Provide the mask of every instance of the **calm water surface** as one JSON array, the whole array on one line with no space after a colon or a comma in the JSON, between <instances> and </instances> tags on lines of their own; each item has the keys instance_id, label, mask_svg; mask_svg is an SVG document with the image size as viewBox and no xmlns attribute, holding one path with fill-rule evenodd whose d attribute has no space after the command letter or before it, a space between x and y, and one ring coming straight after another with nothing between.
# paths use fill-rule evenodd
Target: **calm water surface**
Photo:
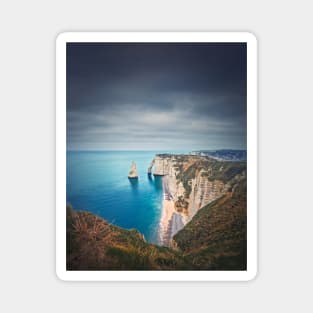
<instances>
[{"instance_id":1,"label":"calm water surface","mask_svg":"<svg viewBox=\"0 0 313 313\"><path fill-rule=\"evenodd\" d=\"M158 232L162 206L162 177L147 176L147 169L150 163L156 154L161 152L145 151L67 151L67 203L69 203L77 210L85 210L96 214L102 217L111 223L129 229L134 228L140 231L149 242L158 243ZM139 175L139 180L129 180L127 177L132 159L136 162Z\"/></svg>"}]
</instances>

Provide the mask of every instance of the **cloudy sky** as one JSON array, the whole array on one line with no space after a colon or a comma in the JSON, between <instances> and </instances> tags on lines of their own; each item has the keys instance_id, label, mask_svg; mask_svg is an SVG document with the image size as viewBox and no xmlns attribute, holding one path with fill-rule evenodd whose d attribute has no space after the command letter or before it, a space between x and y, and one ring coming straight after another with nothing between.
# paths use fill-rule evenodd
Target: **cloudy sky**
<instances>
[{"instance_id":1,"label":"cloudy sky","mask_svg":"<svg viewBox=\"0 0 313 313\"><path fill-rule=\"evenodd\" d=\"M238 43L221 43L211 44L188 43L166 44L119 43L115 44L103 43L69 43L67 49L67 150L181 150L188 151L198 149L218 149L223 148L246 149L246 45Z\"/></svg>"}]
</instances>

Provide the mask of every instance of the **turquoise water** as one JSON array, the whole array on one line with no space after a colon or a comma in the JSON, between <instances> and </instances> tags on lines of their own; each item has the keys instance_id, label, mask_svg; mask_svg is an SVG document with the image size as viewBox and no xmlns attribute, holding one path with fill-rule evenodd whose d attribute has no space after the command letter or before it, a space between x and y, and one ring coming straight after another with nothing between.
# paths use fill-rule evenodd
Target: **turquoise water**
<instances>
[{"instance_id":1,"label":"turquoise water","mask_svg":"<svg viewBox=\"0 0 313 313\"><path fill-rule=\"evenodd\" d=\"M140 231L145 237L147 241L154 243L159 243L159 237L158 232L162 206L162 177L147 176L147 168L157 152L148 151L67 151L67 203L69 203L77 210L85 210L96 214L102 217L111 223L129 229L134 228ZM127 177L132 159L136 162L139 175L139 180L129 180Z\"/></svg>"}]
</instances>

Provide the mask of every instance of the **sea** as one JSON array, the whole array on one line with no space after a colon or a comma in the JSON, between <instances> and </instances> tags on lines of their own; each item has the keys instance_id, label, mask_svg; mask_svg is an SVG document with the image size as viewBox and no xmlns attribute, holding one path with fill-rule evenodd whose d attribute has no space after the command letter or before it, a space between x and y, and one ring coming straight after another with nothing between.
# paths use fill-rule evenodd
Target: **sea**
<instances>
[{"instance_id":1,"label":"sea","mask_svg":"<svg viewBox=\"0 0 313 313\"><path fill-rule=\"evenodd\" d=\"M147 170L155 155L161 153L171 153L167 151L67 151L66 195L67 199L67 203L72 205L75 210L82 210L91 212L103 218L113 224L128 229L136 229L145 236L146 241L157 244L160 244L159 232L159 228L162 211L163 190L162 189L162 177L158 176L148 175ZM136 162L138 172L139 176L138 180L128 179L128 174L132 161Z\"/></svg>"}]
</instances>

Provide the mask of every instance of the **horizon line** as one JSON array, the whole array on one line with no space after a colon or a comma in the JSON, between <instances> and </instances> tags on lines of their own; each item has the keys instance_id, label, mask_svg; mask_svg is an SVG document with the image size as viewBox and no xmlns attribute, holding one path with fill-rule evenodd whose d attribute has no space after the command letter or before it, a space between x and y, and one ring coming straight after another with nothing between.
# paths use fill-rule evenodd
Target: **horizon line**
<instances>
[{"instance_id":1,"label":"horizon line","mask_svg":"<svg viewBox=\"0 0 313 313\"><path fill-rule=\"evenodd\" d=\"M174 149L136 149L126 150L106 149L66 149L67 152L73 152L78 151L76 152L82 151L97 152L105 151L124 152L128 152L135 151L133 152L140 151L154 152L157 151L167 151L178 152L178 151L182 152L186 152L190 153L190 152L209 151L226 151L224 150L233 151L247 151L247 149L243 149L225 148L220 148L218 149L196 149L192 150Z\"/></svg>"}]
</instances>

